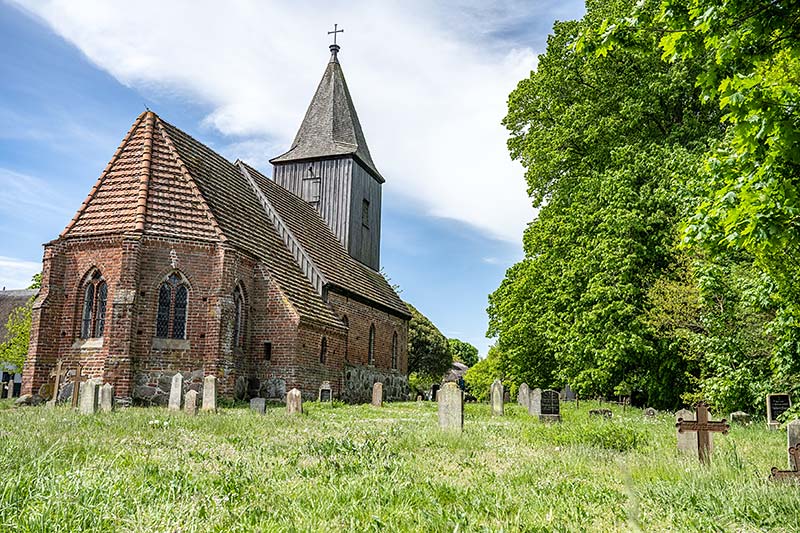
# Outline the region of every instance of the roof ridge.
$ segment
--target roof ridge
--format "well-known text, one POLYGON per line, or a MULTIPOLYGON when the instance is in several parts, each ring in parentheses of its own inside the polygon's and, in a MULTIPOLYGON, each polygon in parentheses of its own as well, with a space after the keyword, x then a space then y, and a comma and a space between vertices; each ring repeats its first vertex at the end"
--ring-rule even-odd
POLYGON ((202 193, 192 177, 173 142, 164 124, 168 124, 159 117, 154 114, 156 123, 167 146, 177 161, 181 171, 181 175, 186 179, 193 193, 201 204, 204 206, 206 215, 220 240, 225 243, 228 240, 218 223, 208 203, 203 196, 202 193))
POLYGON ((249 171, 252 167, 238 159, 235 164, 245 178, 264 208, 275 229, 297 264, 320 296, 324 295, 324 287, 329 283, 319 268, 314 264, 309 255, 292 232, 274 207, 258 186, 249 171))
POLYGON ((145 117, 145 142, 142 154, 140 185, 137 204, 137 210, 135 220, 135 231, 140 233, 144 231, 145 226, 147 203, 151 173, 152 151, 153 140, 154 112, 147 110, 145 117))
POLYGON ((86 209, 89 203, 94 197, 100 186, 126 146, 148 112, 147 110, 139 115, 120 144, 110 160, 96 181, 94 185, 72 219, 58 237, 63 238, 72 229, 86 209))

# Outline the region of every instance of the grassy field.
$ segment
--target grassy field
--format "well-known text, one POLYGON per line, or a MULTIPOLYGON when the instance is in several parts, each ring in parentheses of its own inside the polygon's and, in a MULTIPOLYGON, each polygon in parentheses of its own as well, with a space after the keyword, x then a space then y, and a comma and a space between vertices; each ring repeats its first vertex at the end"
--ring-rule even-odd
POLYGON ((143 532, 264 531, 800 531, 800 486, 777 485, 766 481, 771 466, 786 467, 785 432, 767 432, 760 423, 716 437, 713 465, 702 468, 695 458, 680 456, 675 450, 674 421, 669 414, 650 420, 633 408, 623 414, 616 406, 612 422, 588 418, 589 402, 582 402, 580 412, 570 403, 563 407, 563 424, 540 424, 516 405, 508 406, 506 417, 490 418, 487 405, 467 405, 464 435, 457 437, 437 430, 435 403, 401 403, 383 407, 306 404, 306 415, 290 419, 278 405, 261 417, 244 408, 223 409, 219 414, 188 417, 161 409, 131 409, 88 417, 66 409, 25 408, 0 410, 0 531, 139 531, 143 532))

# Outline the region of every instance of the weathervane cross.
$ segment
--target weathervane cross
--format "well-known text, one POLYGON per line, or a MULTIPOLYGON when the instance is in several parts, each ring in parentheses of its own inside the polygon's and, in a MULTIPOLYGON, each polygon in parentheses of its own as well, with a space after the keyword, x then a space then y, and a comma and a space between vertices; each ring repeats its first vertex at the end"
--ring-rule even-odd
POLYGON ((338 30, 338 24, 334 24, 334 30, 328 32, 329 35, 332 34, 334 35, 334 43, 332 44, 336 45, 337 43, 337 33, 342 33, 344 32, 343 28, 342 30, 338 30))

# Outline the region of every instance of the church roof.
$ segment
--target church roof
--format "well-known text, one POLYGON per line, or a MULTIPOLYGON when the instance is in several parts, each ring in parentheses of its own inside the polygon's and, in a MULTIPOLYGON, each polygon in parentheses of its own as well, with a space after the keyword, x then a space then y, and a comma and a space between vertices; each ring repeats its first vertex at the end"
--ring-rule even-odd
POLYGON ((316 159, 326 157, 351 155, 361 162, 370 173, 381 183, 385 181, 378 171, 372 159, 340 64, 337 57, 338 47, 333 44, 331 58, 289 151, 272 159, 270 162, 277 163, 316 159))

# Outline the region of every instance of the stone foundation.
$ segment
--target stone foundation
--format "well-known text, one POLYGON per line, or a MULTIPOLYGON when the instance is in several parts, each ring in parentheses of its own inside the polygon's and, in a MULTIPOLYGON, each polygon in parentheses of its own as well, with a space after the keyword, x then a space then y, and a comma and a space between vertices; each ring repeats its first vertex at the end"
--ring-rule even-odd
POLYGON ((373 385, 377 382, 383 383, 384 401, 407 401, 409 391, 407 375, 399 373, 367 366, 353 366, 347 365, 345 369, 344 384, 341 400, 350 403, 371 403, 373 385))

